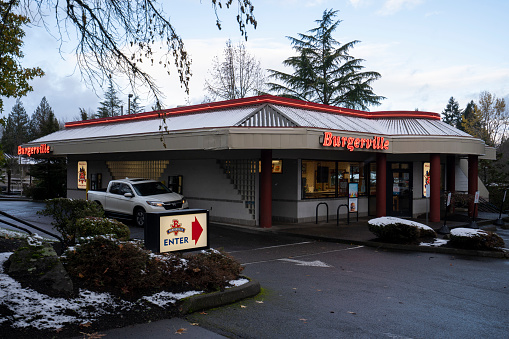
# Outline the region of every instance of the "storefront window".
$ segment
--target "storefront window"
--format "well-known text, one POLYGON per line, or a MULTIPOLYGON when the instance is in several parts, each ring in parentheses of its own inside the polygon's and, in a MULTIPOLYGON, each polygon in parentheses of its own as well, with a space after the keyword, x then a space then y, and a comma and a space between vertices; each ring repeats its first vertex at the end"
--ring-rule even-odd
POLYGON ((376 163, 370 163, 369 166, 369 194, 372 195, 376 195, 376 163))
POLYGON ((302 160, 302 198, 323 198, 348 197, 348 183, 359 183, 359 195, 366 195, 367 186, 365 176, 364 163, 357 163, 329 161, 302 160))

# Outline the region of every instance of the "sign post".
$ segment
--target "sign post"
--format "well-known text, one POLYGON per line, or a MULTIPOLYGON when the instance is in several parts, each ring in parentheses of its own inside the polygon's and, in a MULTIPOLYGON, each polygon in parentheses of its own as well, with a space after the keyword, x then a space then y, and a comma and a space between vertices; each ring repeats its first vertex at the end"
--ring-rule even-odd
POLYGON ((428 225, 428 221, 429 205, 430 190, 430 186, 431 185, 427 184, 425 186, 426 207, 426 225, 428 225))
POLYGON ((209 211, 201 209, 188 209, 184 210, 176 210, 161 212, 146 213, 147 222, 145 226, 144 235, 145 247, 153 252, 160 253, 179 251, 187 251, 205 249, 209 247, 208 238, 208 227, 209 211))
POLYGON ((505 201, 506 197, 507 189, 504 191, 504 195, 501 203, 499 212, 499 216, 497 220, 493 222, 494 225, 499 226, 504 226, 504 222, 502 218, 502 214, 503 208, 505 201))
POLYGON ((452 194, 453 193, 449 192, 447 197, 446 206, 445 210, 444 223, 440 230, 439 229, 438 233, 443 234, 448 234, 451 232, 446 224, 447 220, 447 214, 451 201, 452 194))
POLYGON ((476 220, 477 206, 479 202, 479 191, 477 191, 475 192, 474 205, 472 219, 469 226, 471 227, 469 228, 477 229, 479 228, 476 222, 476 220))

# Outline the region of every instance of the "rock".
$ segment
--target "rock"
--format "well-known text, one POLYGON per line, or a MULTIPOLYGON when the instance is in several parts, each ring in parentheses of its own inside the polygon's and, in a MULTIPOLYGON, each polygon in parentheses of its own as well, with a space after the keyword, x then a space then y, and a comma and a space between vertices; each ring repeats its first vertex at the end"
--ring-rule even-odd
POLYGON ((74 295, 72 282, 51 244, 47 243, 32 245, 27 244, 19 248, 10 257, 6 264, 7 272, 10 276, 20 282, 23 287, 28 287, 41 293, 54 297, 70 297, 74 295))

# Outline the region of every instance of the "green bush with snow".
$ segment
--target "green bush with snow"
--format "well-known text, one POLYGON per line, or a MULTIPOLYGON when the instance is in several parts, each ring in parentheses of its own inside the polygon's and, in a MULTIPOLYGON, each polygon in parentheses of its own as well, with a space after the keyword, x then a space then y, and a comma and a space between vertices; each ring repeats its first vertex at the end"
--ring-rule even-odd
POLYGON ((128 227, 124 224, 114 219, 98 217, 87 217, 76 220, 76 232, 78 237, 86 237, 100 235, 113 235, 120 239, 128 240, 130 236, 130 231, 128 227))
POLYGON ((436 232, 430 227, 420 223, 395 217, 380 217, 368 221, 368 228, 373 233, 381 240, 394 243, 419 243, 421 238, 436 238, 436 232))
POLYGON ((456 228, 451 230, 450 237, 449 245, 457 248, 479 250, 496 250, 505 246, 503 239, 495 233, 487 231, 477 229, 463 228, 456 228))

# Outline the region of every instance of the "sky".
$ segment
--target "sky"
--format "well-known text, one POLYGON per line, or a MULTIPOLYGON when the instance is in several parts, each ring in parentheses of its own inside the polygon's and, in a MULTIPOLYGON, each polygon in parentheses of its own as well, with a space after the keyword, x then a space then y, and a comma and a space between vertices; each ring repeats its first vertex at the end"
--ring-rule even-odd
MULTIPOLYGON (((254 12, 258 28, 248 27, 247 51, 259 61, 262 68, 291 72, 292 69, 284 68, 281 62, 294 54, 287 36, 295 37, 313 28, 325 9, 339 10, 337 19, 342 20, 333 37, 341 43, 360 40, 350 52, 353 57, 363 59, 364 70, 380 72, 381 78, 373 83, 374 94, 386 97, 379 106, 371 106, 370 111, 393 110, 420 110, 440 113, 444 110, 451 96, 455 98, 462 110, 471 100, 478 101, 481 91, 488 91, 500 98, 509 99, 509 46, 506 41, 509 30, 509 0, 486 0, 480 1, 460 0, 251 0, 255 8, 254 12)), ((177 32, 183 39, 192 60, 191 71, 190 92, 188 96, 181 87, 175 69, 169 77, 155 67, 151 72, 165 95, 163 108, 202 103, 205 95, 204 81, 211 67, 214 56, 220 56, 228 39, 235 43, 243 41, 235 19, 237 8, 219 10, 223 30, 218 30, 215 25, 216 17, 209 0, 162 0, 164 10, 177 32)), ((73 50, 76 44, 71 40, 60 45, 43 27, 26 28, 23 67, 40 66, 47 75, 31 81, 34 91, 20 99, 30 117, 45 96, 60 122, 78 120, 80 107, 95 113, 106 88, 88 86, 81 77, 73 50)), ((138 88, 140 103, 149 112, 155 102, 145 94, 146 90, 138 88)), ((127 109, 127 95, 133 91, 120 80, 119 96, 127 109)), ((4 99, 4 117, 10 112, 16 99, 4 99)))

